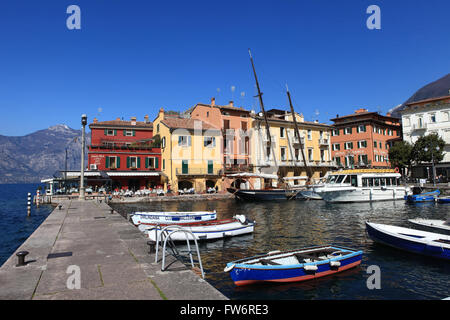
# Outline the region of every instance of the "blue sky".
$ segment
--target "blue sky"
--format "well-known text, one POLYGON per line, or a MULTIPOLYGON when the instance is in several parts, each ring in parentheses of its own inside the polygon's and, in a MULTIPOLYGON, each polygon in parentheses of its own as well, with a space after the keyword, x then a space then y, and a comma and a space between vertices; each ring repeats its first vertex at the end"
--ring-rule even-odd
POLYGON ((296 110, 303 113, 307 120, 326 122, 337 114, 348 114, 360 107, 383 112, 403 102, 422 86, 443 76, 450 72, 450 2, 446 0, 413 1, 355 0, 202 1, 96 0, 13 1, 5 0, 0 2, 0 101, 1 119, 0 134, 9 136, 22 135, 60 123, 79 130, 81 114, 87 113, 90 123, 94 117, 104 120, 135 116, 141 121, 147 113, 152 121, 160 107, 172 110, 184 110, 198 103, 208 103, 214 95, 218 104, 225 104, 232 100, 248 109, 261 110, 255 96, 254 82, 247 50, 251 48, 260 82, 266 108, 288 106, 284 85, 288 82, 296 110), (70 30, 66 28, 67 7, 74 4, 81 8, 81 30, 70 30), (381 8, 381 30, 368 30, 366 8, 373 3, 381 8))

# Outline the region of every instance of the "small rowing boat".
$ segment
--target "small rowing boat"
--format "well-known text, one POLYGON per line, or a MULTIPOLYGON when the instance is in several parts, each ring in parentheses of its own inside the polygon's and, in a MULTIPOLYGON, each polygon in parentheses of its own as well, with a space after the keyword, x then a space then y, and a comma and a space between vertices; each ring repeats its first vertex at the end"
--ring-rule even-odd
POLYGON ((274 251, 264 254, 230 262, 226 266, 224 271, 229 272, 232 279, 237 286, 246 285, 261 282, 297 282, 321 277, 337 273, 358 266, 361 262, 363 252, 335 246, 319 246, 282 252, 278 251, 274 251))
POLYGON ((450 231, 450 221, 431 219, 411 219, 407 221, 415 224, 432 228, 440 229, 450 231))
POLYGON ((440 191, 438 190, 434 190, 436 191, 421 193, 422 194, 410 195, 405 195, 404 199, 408 202, 422 202, 435 201, 436 197, 438 197, 440 193, 440 191))
POLYGON ((447 196, 443 197, 439 197, 435 200, 439 203, 450 203, 450 196, 447 196))
POLYGON ((200 212, 137 212, 133 214, 131 218, 134 225, 138 226, 141 225, 165 224, 169 224, 190 223, 204 221, 215 220, 217 217, 216 211, 210 212, 198 211, 200 212))
MULTIPOLYGON (((254 231, 255 222, 249 220, 243 215, 237 215, 231 219, 226 219, 185 224, 176 224, 176 226, 181 226, 191 233, 177 232, 171 233, 171 239, 174 241, 185 241, 187 237, 190 240, 194 240, 192 234, 196 240, 211 240, 234 236, 251 233, 254 231)), ((160 225, 147 226, 145 232, 151 240, 156 241, 161 238, 161 231, 166 228, 169 234, 171 231, 170 226, 175 224, 167 225, 162 224, 160 225)))
POLYGON ((401 227, 389 225, 366 222, 366 229, 370 237, 373 241, 406 251, 423 255, 443 259, 450 259, 450 238, 446 235, 401 227))

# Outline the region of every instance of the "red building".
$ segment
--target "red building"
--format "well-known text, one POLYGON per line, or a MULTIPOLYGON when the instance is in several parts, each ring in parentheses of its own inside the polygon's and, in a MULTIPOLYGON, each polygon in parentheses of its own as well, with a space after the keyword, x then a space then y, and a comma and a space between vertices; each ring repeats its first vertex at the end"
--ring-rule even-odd
POLYGON ((96 118, 89 126, 91 133, 91 145, 89 146, 88 161, 88 171, 97 171, 106 173, 109 178, 113 190, 118 189, 128 189, 135 190, 155 188, 161 185, 161 151, 158 139, 154 139, 153 134, 153 124, 148 120, 148 116, 145 116, 145 121, 136 121, 136 117, 132 117, 130 121, 126 121, 118 119, 111 121, 105 121, 99 122, 96 118))

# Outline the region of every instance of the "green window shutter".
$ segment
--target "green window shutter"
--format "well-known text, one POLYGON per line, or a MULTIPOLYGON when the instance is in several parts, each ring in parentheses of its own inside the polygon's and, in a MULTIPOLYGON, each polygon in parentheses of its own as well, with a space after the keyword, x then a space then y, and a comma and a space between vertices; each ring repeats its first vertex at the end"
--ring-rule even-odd
POLYGON ((145 168, 148 168, 149 159, 147 156, 145 159, 145 168))
POLYGON ((117 136, 117 130, 114 130, 114 136, 117 136))
POLYGON ((104 130, 104 135, 107 136, 107 131, 109 130, 105 129, 104 130))
POLYGON ((136 136, 136 131, 134 130, 132 130, 133 136, 136 136))
POLYGON ((105 167, 108 168, 109 168, 110 164, 110 160, 108 156, 106 156, 105 159, 105 167))
POLYGON ((126 130, 124 128, 123 132, 123 136, 126 136, 126 130))
POLYGON ((116 157, 116 164, 118 170, 120 167, 120 157, 116 157))
POLYGON ((130 157, 127 157, 127 168, 130 168, 130 164, 131 160, 130 162, 130 157))
POLYGON ((156 157, 154 158, 155 160, 154 159, 155 163, 155 169, 158 169, 159 165, 159 161, 157 160, 160 160, 156 157))
POLYGON ((137 168, 140 168, 141 161, 141 157, 137 157, 137 168))

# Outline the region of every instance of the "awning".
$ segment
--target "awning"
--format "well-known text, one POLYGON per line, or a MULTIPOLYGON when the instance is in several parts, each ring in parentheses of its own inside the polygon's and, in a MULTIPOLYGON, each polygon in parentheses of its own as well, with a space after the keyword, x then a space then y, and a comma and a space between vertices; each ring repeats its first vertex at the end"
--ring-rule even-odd
POLYGON ((162 172, 152 172, 132 171, 124 171, 118 172, 114 171, 111 171, 107 172, 107 175, 111 177, 129 177, 127 176, 134 177, 142 177, 159 176, 163 175, 162 172))
POLYGON ((306 180, 309 178, 306 176, 294 176, 292 177, 285 177, 282 179, 287 180, 306 180))
POLYGON ((238 177, 236 178, 243 177, 254 177, 261 178, 274 179, 278 179, 278 176, 276 175, 270 174, 256 173, 242 172, 244 173, 239 173, 227 175, 227 177, 238 177))

